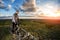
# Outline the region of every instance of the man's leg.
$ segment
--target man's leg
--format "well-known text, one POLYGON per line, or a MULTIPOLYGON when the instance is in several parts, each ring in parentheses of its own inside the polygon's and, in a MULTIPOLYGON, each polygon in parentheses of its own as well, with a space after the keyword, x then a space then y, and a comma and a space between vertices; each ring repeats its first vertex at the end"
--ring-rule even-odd
POLYGON ((14 29, 15 25, 13 21, 12 26, 12 34, 14 34, 14 29))

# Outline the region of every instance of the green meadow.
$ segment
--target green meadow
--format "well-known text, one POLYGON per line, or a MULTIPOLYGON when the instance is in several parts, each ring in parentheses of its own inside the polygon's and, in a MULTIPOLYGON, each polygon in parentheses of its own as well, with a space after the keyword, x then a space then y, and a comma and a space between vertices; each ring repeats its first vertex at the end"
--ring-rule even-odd
MULTIPOLYGON (((30 20, 28 19, 21 19, 19 22, 19 27, 23 28, 24 29, 28 32, 29 32, 34 36, 37 38, 39 38, 39 40, 60 40, 60 25, 58 24, 51 24, 47 23, 49 24, 42 22, 42 20, 38 19, 40 20, 37 20, 33 19, 35 20, 31 19, 30 20)), ((11 34, 9 32, 9 28, 10 28, 12 24, 11 20, 0 20, 0 40, 10 40, 11 38, 11 34)))

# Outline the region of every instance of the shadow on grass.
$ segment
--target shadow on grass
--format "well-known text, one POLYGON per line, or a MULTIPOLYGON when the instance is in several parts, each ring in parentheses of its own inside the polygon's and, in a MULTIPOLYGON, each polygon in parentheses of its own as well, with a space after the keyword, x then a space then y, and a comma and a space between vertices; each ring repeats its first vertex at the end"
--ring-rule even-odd
POLYGON ((9 31, 9 27, 0 27, 0 40, 8 40, 10 34, 9 31))

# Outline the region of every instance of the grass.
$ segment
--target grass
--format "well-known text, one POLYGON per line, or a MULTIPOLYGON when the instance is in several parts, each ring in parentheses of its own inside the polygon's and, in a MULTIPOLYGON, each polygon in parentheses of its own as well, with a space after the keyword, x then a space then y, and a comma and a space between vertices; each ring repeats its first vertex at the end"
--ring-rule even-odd
POLYGON ((0 20, 0 40, 10 40, 11 36, 11 35, 9 31, 9 26, 11 25, 11 21, 9 20, 0 20))
POLYGON ((48 39, 52 40, 56 39, 54 40, 60 40, 60 31, 59 33, 60 29, 60 25, 58 24, 54 24, 56 25, 52 24, 54 25, 47 24, 41 21, 42 20, 36 20, 38 21, 34 20, 22 20, 21 25, 21 27, 25 29, 25 30, 29 32, 36 37, 38 37, 42 40, 50 40, 48 39))
POLYGON ((9 28, 7 27, 0 27, 0 40, 9 40, 11 36, 10 37, 9 28))
MULTIPOLYGON (((60 40, 60 25, 59 24, 53 25, 47 24, 43 22, 40 20, 31 20, 33 19, 29 20, 23 19, 25 20, 20 20, 20 25, 19 26, 24 29, 28 32, 30 32, 33 36, 38 37, 39 37, 40 40, 50 40, 48 39, 53 40, 60 40)), ((12 23, 11 24, 11 20, 0 20, 0 40, 9 40, 11 38, 11 34, 9 32, 9 28, 12 23)))

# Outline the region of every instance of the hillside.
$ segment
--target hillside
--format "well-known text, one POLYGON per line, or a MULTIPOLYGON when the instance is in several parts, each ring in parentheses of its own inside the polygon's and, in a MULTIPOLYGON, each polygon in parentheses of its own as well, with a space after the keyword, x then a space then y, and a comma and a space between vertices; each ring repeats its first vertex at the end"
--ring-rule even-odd
MULTIPOLYGON (((46 24, 48 23, 41 21, 43 20, 38 19, 40 20, 37 20, 33 19, 35 20, 31 19, 31 20, 26 19, 22 20, 22 18, 19 23, 21 24, 18 26, 24 29, 28 32, 29 32, 34 36, 40 40, 60 40, 60 24, 48 24, 50 23, 46 24)), ((12 23, 11 24, 11 20, 0 20, 0 39, 3 40, 8 40, 12 37, 11 36, 9 32, 9 27, 10 27, 12 23)))

